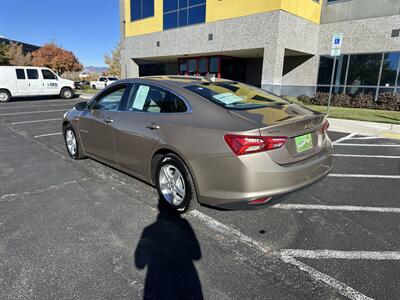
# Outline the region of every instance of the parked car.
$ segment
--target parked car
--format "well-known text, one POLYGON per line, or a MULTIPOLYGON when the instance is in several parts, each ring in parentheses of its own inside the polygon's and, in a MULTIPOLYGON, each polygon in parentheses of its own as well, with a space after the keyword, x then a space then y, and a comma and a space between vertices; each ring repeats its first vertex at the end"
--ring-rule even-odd
POLYGON ((90 83, 90 87, 92 87, 92 89, 102 89, 108 85, 118 80, 119 80, 119 78, 115 76, 100 76, 97 81, 91 81, 90 83))
POLYGON ((28 96, 59 95, 65 99, 69 99, 73 97, 75 88, 73 81, 61 78, 54 72, 48 68, 19 66, 0 66, 0 102, 9 102, 13 97, 28 96))
POLYGON ((75 81, 74 84, 75 88, 78 89, 84 89, 86 85, 87 86, 89 87, 90 86, 90 82, 82 80, 83 81, 75 81))
POLYGON ((228 80, 208 81, 198 77, 161 76, 122 80, 108 86, 88 103, 82 101, 65 114, 62 126, 67 151, 74 160, 88 156, 128 173, 157 187, 161 199, 176 211, 183 212, 198 202, 204 204, 230 209, 238 209, 265 205, 275 198, 307 186, 326 176, 331 169, 331 142, 327 134, 328 123, 325 115, 295 104, 291 104, 277 96, 248 85, 228 80))

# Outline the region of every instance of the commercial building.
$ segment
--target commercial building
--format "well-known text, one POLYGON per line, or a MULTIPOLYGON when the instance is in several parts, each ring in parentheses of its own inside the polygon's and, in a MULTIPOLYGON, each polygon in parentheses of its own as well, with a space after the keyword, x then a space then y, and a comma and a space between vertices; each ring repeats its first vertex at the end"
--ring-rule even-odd
POLYGON ((8 45, 11 43, 16 43, 20 45, 22 45, 22 49, 25 54, 33 52, 39 49, 40 47, 35 45, 29 44, 22 42, 8 39, 4 37, 0 37, 0 44, 4 44, 8 45))
POLYGON ((400 0, 133 0, 120 0, 122 55, 122 73, 124 77, 130 77, 161 74, 175 74, 204 75, 212 72, 219 77, 228 78, 252 84, 277 94, 296 95, 304 94, 313 95, 317 91, 328 91, 333 78, 333 92, 355 94, 362 92, 372 93, 377 97, 379 93, 386 92, 400 93, 399 63, 400 59, 400 0), (342 35, 341 55, 337 56, 335 69, 331 52, 333 35, 338 33, 342 35))

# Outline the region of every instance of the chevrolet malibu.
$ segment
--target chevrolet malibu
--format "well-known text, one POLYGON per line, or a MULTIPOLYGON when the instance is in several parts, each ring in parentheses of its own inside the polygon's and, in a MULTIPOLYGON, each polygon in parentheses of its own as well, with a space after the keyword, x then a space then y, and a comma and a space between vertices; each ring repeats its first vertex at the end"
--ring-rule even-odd
POLYGON ((331 169, 331 142, 327 134, 328 123, 325 115, 288 102, 277 96, 251 86, 231 80, 181 76, 159 76, 120 80, 108 86, 88 102, 81 102, 63 116, 63 133, 68 154, 74 159, 80 159, 87 156, 118 169, 155 186, 162 201, 178 212, 183 212, 199 203, 227 209, 239 209, 262 206, 281 195, 303 188, 323 178, 331 169))

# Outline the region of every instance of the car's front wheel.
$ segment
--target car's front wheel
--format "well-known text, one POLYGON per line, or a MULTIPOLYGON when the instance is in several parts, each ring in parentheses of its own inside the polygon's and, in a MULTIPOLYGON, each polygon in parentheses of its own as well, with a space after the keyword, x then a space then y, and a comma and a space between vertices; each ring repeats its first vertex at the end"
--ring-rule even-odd
POLYGON ((77 160, 80 159, 84 158, 85 156, 80 145, 73 128, 71 125, 67 125, 64 129, 64 139, 67 150, 70 157, 77 160))
POLYGON ((159 160, 156 171, 156 185, 158 193, 162 201, 171 208, 180 213, 183 213, 191 209, 195 208, 198 203, 197 200, 195 188, 192 178, 188 169, 182 160, 177 156, 173 154, 167 154, 159 160))
POLYGON ((72 98, 74 94, 72 89, 70 88, 63 88, 60 93, 60 96, 64 99, 70 99, 72 98))

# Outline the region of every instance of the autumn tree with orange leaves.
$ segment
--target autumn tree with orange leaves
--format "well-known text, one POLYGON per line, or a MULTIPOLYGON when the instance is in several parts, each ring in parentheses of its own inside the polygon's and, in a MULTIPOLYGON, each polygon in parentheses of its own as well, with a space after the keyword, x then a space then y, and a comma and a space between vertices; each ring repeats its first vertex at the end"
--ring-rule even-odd
POLYGON ((32 62, 33 66, 42 67, 46 67, 51 69, 55 71, 60 75, 67 71, 74 72, 82 71, 83 67, 79 61, 71 51, 68 51, 58 46, 54 43, 48 43, 36 51, 32 52, 32 62))

